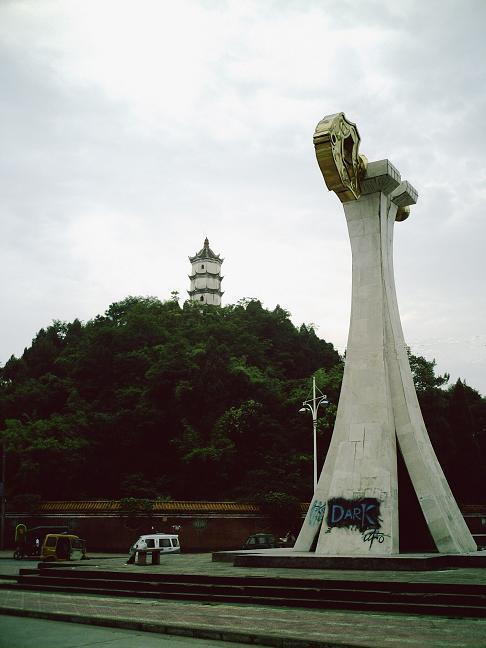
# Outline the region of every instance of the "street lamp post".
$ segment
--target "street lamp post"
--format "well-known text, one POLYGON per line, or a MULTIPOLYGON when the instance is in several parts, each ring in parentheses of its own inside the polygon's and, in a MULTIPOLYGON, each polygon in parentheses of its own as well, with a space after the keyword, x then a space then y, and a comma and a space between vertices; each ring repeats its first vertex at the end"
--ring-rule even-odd
POLYGON ((314 472, 313 470, 314 492, 315 492, 317 485, 317 413, 320 405, 324 405, 328 403, 327 398, 318 387, 316 389, 315 376, 313 376, 313 389, 312 393, 313 395, 312 399, 305 400, 302 405, 302 408, 298 411, 302 413, 307 411, 311 411, 313 422, 313 464, 314 472), (317 389, 318 394, 316 397, 316 390, 317 389))

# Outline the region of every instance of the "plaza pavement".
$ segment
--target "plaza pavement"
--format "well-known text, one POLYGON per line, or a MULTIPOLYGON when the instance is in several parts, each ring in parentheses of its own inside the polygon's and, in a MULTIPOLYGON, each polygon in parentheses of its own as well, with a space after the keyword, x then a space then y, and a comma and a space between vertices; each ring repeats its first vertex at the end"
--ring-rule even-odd
MULTIPOLYGON (((8 554, 0 555, 0 575, 5 576, 0 591, 0 614, 35 617, 165 634, 288 648, 345 646, 383 648, 486 648, 486 619, 463 619, 417 615, 330 610, 318 610, 219 603, 205 603, 156 599, 15 590, 7 577, 17 573, 18 567, 35 567, 36 563, 11 561, 8 554)), ((210 554, 182 554, 178 556, 165 556, 159 566, 125 565, 126 555, 101 558, 95 556, 81 567, 157 573, 192 573, 222 575, 246 575, 312 578, 350 578, 350 572, 330 570, 236 568, 227 563, 212 563, 210 554)), ((486 569, 455 569, 429 572, 352 572, 353 578, 372 580, 406 580, 414 582, 486 583, 486 569)))
POLYGON ((223 644, 219 641, 169 635, 152 634, 142 631, 96 626, 42 619, 8 616, 3 615, 0 619, 0 648, 85 648, 89 647, 106 648, 220 648, 246 648, 247 644, 228 642, 223 644))

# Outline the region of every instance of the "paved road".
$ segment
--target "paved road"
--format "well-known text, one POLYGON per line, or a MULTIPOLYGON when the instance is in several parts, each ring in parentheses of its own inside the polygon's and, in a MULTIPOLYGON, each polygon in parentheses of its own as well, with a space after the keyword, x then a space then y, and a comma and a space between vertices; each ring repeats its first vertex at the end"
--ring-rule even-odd
POLYGON ((101 645, 108 648, 246 648, 248 644, 215 641, 151 634, 144 632, 120 629, 88 626, 71 623, 37 619, 0 616, 0 648, 84 648, 101 645))

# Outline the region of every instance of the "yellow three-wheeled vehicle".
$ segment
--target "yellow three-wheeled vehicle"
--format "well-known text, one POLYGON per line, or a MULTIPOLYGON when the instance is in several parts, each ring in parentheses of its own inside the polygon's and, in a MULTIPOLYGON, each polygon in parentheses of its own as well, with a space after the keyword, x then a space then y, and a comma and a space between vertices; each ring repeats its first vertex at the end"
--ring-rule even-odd
POLYGON ((15 536, 16 548, 13 556, 15 559, 32 558, 37 557, 43 560, 51 561, 58 560, 81 560, 86 558, 86 542, 77 536, 69 532, 69 529, 60 527, 35 527, 29 530, 24 524, 18 524, 15 530, 15 536))
POLYGON ((42 560, 48 561, 61 560, 82 560, 86 559, 86 542, 75 535, 69 534, 47 534, 42 545, 40 556, 42 560))

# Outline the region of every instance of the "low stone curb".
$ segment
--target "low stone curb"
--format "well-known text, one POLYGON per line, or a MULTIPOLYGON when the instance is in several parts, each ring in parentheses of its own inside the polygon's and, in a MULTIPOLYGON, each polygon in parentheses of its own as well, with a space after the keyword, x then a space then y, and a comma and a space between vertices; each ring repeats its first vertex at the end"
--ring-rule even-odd
POLYGON ((341 643, 285 637, 274 635, 222 630, 206 627, 190 626, 179 624, 167 624, 150 621, 141 621, 120 617, 105 617, 99 616, 95 617, 81 614, 12 608, 5 606, 0 606, 0 614, 12 616, 35 618, 106 627, 116 628, 187 637, 248 644, 252 645, 269 646, 276 648, 367 648, 358 644, 341 643))

